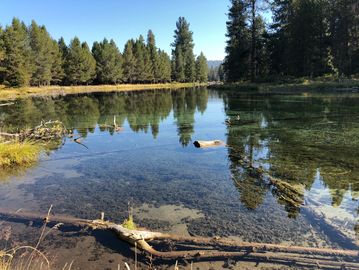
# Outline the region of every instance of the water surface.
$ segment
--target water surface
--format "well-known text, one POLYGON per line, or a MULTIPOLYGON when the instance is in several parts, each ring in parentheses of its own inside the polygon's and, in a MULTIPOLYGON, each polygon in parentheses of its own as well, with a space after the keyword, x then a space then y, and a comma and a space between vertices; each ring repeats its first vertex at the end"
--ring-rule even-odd
POLYGON ((34 211, 45 211, 52 204, 55 212, 83 218, 98 218, 100 212, 104 211, 109 219, 120 222, 127 217, 129 208, 139 225, 156 230, 195 235, 235 237, 247 241, 295 244, 309 246, 326 246, 342 248, 357 248, 358 237, 359 185, 359 94, 264 94, 251 92, 221 91, 202 89, 172 90, 119 93, 112 93, 18 100, 14 106, 0 107, 0 128, 9 132, 38 125, 41 121, 59 120, 75 133, 74 138, 81 137, 81 145, 70 138, 42 156, 41 161, 34 167, 15 176, 4 177, 0 184, 0 205, 11 209, 24 208, 34 211), (254 175, 247 166, 243 166, 243 160, 255 168, 263 168, 267 173, 303 190, 303 205, 298 207, 289 204, 273 186, 254 175), (192 144, 194 140, 214 140, 223 140, 227 146, 207 149, 197 149, 192 144), (123 128, 115 131, 112 126, 114 122, 123 128))

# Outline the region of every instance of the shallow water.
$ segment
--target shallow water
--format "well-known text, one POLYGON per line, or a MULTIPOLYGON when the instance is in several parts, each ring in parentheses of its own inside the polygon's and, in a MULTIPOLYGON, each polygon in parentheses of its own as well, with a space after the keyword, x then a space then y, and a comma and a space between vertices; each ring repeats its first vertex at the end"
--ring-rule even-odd
POLYGON ((37 125, 43 120, 62 120, 67 128, 73 130, 76 138, 81 136, 81 145, 68 138, 43 156, 38 165, 12 176, 4 176, 0 184, 0 207, 14 209, 23 208, 33 211, 46 211, 52 203, 54 212, 84 218, 98 218, 100 212, 104 211, 107 218, 120 222, 128 216, 128 208, 134 214, 135 220, 139 225, 156 230, 195 235, 233 237, 248 241, 348 248, 357 248, 358 234, 359 184, 359 94, 263 94, 250 92, 222 91, 202 89, 172 90, 123 93, 113 93, 19 100, 14 106, 0 107, 0 129, 10 132, 37 125), (255 168, 261 167, 269 174, 301 189, 304 194, 302 198, 304 206, 295 207, 284 200, 278 190, 263 179, 256 177, 243 162, 255 168), (207 149, 196 149, 191 142, 195 140, 207 140, 218 139, 225 142, 226 146, 207 149), (124 129, 116 132, 111 126, 114 121, 124 129), (329 229, 324 224, 330 224, 329 229))

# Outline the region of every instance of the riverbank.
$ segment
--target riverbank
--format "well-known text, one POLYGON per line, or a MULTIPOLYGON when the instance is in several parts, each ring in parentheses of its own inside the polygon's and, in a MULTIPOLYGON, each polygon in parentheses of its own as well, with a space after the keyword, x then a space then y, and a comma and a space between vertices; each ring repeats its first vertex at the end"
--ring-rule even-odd
POLYGON ((215 84, 209 85, 209 88, 214 88, 220 90, 234 90, 247 91, 270 92, 279 92, 283 93, 302 92, 325 92, 329 91, 340 92, 344 91, 349 92, 359 92, 359 80, 351 79, 352 80, 334 81, 308 80, 304 80, 300 82, 284 83, 254 83, 244 82, 225 84, 215 84))
POLYGON ((99 85, 77 86, 55 86, 33 87, 12 88, 8 88, 4 86, 0 86, 0 100, 14 100, 20 98, 43 96, 57 96, 66 95, 87 93, 104 92, 118 92, 146 90, 163 89, 175 89, 196 87, 203 86, 207 86, 207 83, 162 83, 160 84, 130 84, 108 85, 99 85))

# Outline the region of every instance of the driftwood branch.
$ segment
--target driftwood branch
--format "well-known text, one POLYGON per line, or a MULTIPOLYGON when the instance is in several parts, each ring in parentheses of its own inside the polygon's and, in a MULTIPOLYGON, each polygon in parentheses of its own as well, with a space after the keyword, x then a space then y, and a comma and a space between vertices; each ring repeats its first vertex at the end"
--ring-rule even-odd
MULTIPOLYGON (((46 222, 50 221, 82 226, 87 226, 93 229, 110 230, 114 232, 122 240, 132 245, 136 245, 141 250, 155 257, 159 257, 165 259, 177 259, 181 258, 190 259, 202 259, 225 258, 234 257, 238 258, 284 263, 294 263, 298 265, 310 265, 336 268, 345 266, 354 269, 359 269, 359 250, 345 250, 325 248, 318 248, 294 246, 290 246, 275 244, 253 243, 230 240, 218 238, 194 237, 188 237, 144 230, 130 230, 121 225, 104 220, 104 215, 102 214, 101 219, 93 220, 80 219, 60 216, 51 216, 47 218, 46 222), (149 244, 153 241, 172 241, 184 244, 191 245, 189 250, 171 251, 158 251, 149 244), (199 248, 193 249, 194 244, 199 248), (336 261, 339 257, 342 261, 336 261)), ((42 220, 41 215, 19 211, 13 212, 0 209, 0 217, 4 218, 42 220)))

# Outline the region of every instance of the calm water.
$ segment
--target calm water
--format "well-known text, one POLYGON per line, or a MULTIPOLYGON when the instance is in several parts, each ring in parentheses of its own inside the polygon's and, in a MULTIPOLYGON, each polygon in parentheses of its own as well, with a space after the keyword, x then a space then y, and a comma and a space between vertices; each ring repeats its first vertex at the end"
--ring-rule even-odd
POLYGON ((11 131, 38 125, 42 120, 60 120, 81 139, 81 145, 68 138, 54 149, 43 155, 38 165, 15 176, 4 176, 0 184, 0 206, 15 209, 20 207, 36 211, 45 211, 52 203, 55 212, 85 218, 98 218, 101 211, 106 213, 107 218, 120 222, 126 217, 130 207, 136 222, 148 228, 185 234, 211 236, 215 235, 237 237, 247 241, 285 243, 312 246, 330 246, 344 248, 357 248, 358 239, 359 179, 359 94, 264 94, 194 89, 174 91, 155 91, 85 95, 54 98, 38 98, 17 101, 15 106, 0 107, 0 125, 2 130, 11 131), (274 186, 255 176, 241 161, 242 159, 256 168, 261 167, 270 174, 302 190, 303 206, 296 207, 287 202, 274 186), (191 142, 195 140, 207 140, 218 139, 225 142, 227 146, 208 149, 196 149, 191 142), (124 130, 114 131, 111 126, 115 120, 124 130))

